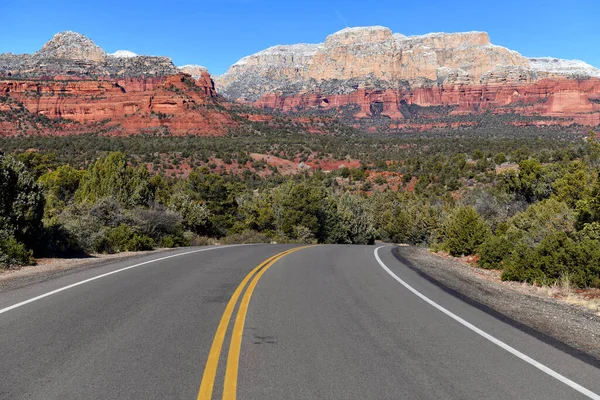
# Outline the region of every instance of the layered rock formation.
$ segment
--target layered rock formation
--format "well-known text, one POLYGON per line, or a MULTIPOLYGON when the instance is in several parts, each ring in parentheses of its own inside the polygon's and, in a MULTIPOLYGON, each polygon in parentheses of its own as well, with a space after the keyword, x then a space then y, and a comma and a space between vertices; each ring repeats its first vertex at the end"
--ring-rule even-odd
POLYGON ((57 34, 37 52, 31 55, 0 54, 0 135, 31 134, 72 134, 103 131, 112 134, 162 133, 175 134, 218 135, 225 134, 234 123, 234 119, 220 104, 211 78, 206 69, 197 66, 175 67, 169 57, 140 56, 127 50, 121 50, 109 55, 86 36, 72 32, 63 32, 57 34))
POLYGON ((419 36, 403 36, 383 27, 348 28, 327 37, 323 44, 307 44, 273 47, 242 59, 216 80, 217 90, 228 99, 286 111, 300 111, 308 109, 332 109, 349 105, 361 106, 355 118, 367 118, 375 115, 398 119, 407 118, 406 105, 445 107, 452 114, 478 113, 487 110, 499 113, 516 112, 531 116, 538 115, 561 118, 557 123, 573 122, 592 125, 600 124, 600 70, 582 62, 545 58, 529 59, 512 50, 491 44, 487 32, 447 33, 436 33, 419 36))
MULTIPOLYGON (((213 83, 209 75, 205 73, 197 80, 183 74, 164 77, 142 78, 125 78, 117 80, 75 80, 61 81, 21 80, 0 80, 0 114, 22 106, 34 115, 46 117, 57 122, 55 126, 59 131, 61 122, 73 121, 79 123, 78 130, 70 133, 85 133, 93 128, 106 131, 110 134, 167 133, 175 135, 191 134, 200 135, 220 135, 226 133, 228 128, 234 125, 232 116, 218 105, 213 83)), ((17 130, 24 124, 17 120, 10 123, 0 124, 0 135, 29 134, 34 132, 17 130)), ((42 129, 35 133, 56 134, 52 129, 42 129)))

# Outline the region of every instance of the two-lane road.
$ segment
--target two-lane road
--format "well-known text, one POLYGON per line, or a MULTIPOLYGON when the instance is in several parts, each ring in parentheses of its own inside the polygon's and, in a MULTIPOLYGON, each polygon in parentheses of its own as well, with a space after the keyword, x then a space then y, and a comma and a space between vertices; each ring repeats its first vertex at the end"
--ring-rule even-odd
POLYGON ((181 250, 78 271, 21 288, 0 292, 0 399, 329 399, 600 399, 600 369, 544 343, 439 289, 399 262, 392 254, 392 247, 354 246, 324 246, 254 245, 181 250))

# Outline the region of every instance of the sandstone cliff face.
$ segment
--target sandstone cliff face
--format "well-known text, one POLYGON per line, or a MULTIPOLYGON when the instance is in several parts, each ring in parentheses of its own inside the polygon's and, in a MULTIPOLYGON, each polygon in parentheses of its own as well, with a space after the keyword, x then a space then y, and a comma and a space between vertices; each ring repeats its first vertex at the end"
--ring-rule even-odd
MULTIPOLYGON (((90 132, 92 124, 96 129, 105 128, 112 134, 131 134, 161 132, 168 132, 175 135, 191 134, 202 135, 221 135, 226 133, 228 128, 234 125, 231 115, 218 106, 214 86, 209 74, 205 72, 197 81, 184 74, 150 78, 132 78, 97 80, 42 81, 38 80, 0 80, 0 109, 4 104, 4 111, 10 111, 11 105, 22 104, 32 115, 41 115, 60 122, 65 120, 74 121, 80 124, 76 130, 71 125, 70 134, 90 132)), ((18 131, 19 121, 12 124, 0 124, 0 135, 10 135, 24 133, 18 131)), ((39 133, 55 134, 47 130, 39 133)))
POLYGON ((377 114, 394 119, 402 119, 404 105, 441 106, 451 108, 454 114, 478 113, 487 110, 499 113, 518 112, 524 115, 539 115, 563 118, 575 123, 595 125, 600 123, 600 70, 582 62, 552 59, 529 59, 512 50, 491 44, 487 32, 437 33, 419 36, 407 36, 396 34, 384 27, 348 28, 329 36, 323 44, 277 46, 244 58, 216 80, 217 90, 228 99, 286 111, 299 111, 307 109, 332 109, 349 105, 359 105, 361 109, 354 117, 361 118, 371 117, 374 104, 380 110, 377 114))
MULTIPOLYGON (((393 33, 390 29, 383 27, 367 27, 363 28, 348 28, 327 37, 325 43, 316 45, 302 45, 276 46, 241 60, 222 76, 216 78, 217 88, 226 97, 236 100, 255 101, 263 95, 275 92, 295 93, 320 90, 330 87, 330 91, 323 94, 334 94, 338 86, 344 86, 344 82, 351 81, 355 85, 380 89, 397 88, 406 84, 417 87, 442 83, 480 83, 489 76, 495 79, 509 79, 509 74, 520 69, 530 70, 530 61, 516 52, 491 44, 488 35, 482 32, 474 32, 450 34, 440 33, 409 37, 393 33), (323 84, 329 81, 337 81, 332 85, 323 84)), ((519 79, 532 80, 531 74, 522 73, 519 79)))

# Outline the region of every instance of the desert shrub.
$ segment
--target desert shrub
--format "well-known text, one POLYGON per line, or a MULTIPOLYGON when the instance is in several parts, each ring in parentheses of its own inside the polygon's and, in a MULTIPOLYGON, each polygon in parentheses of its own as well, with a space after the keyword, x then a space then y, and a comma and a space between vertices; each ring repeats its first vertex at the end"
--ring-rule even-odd
MULTIPOLYGON (((56 224, 61 225, 72 237, 79 248, 88 253, 97 252, 96 248, 101 247, 99 243, 103 242, 102 238, 105 237, 105 231, 109 229, 104 222, 90 214, 91 205, 87 204, 71 204, 64 209, 56 218, 56 224)), ((103 249, 98 252, 110 252, 103 249)))
POLYGON ((262 233, 255 231, 247 230, 241 233, 233 234, 223 238, 221 241, 222 244, 247 244, 270 243, 272 239, 262 233))
POLYGON ((126 246, 126 251, 146 251, 154 249, 154 241, 149 237, 143 234, 135 233, 128 242, 126 246))
POLYGON ((130 251, 140 251, 153 249, 154 245, 154 241, 149 237, 137 232, 133 229, 125 224, 122 224, 117 227, 110 229, 107 234, 108 244, 112 250, 117 252, 130 251))
POLYGON ((533 203, 548 198, 552 193, 552 183, 554 179, 553 172, 543 165, 536 159, 525 159, 520 162, 518 172, 509 172, 502 175, 502 179, 503 187, 509 192, 515 194, 529 203, 533 203))
POLYGON ((118 249, 115 248, 112 243, 108 236, 111 228, 104 228, 99 231, 95 232, 90 236, 86 243, 86 251, 89 253, 101 253, 112 254, 118 252, 118 249))
POLYGON ((259 231, 272 236, 274 235, 277 228, 276 224, 276 220, 272 197, 270 191, 262 191, 264 192, 249 193, 238 197, 237 201, 239 205, 238 210, 246 228, 250 230, 259 231))
POLYGON ((24 164, 9 156, 5 156, 0 151, 0 231, 4 231, 10 236, 30 249, 35 249, 39 243, 39 237, 43 227, 42 222, 44 207, 43 188, 36 183, 34 177, 26 168, 24 164))
POLYGON ((597 174, 592 171, 587 165, 580 161, 574 161, 567 166, 567 171, 559 178, 553 182, 552 189, 554 193, 554 197, 559 201, 566 203, 571 208, 575 208, 577 202, 590 196, 592 191, 597 174))
POLYGON ((205 233, 209 231, 211 213, 207 206, 201 201, 193 200, 191 196, 183 192, 177 192, 170 197, 169 204, 169 209, 176 212, 181 216, 184 227, 187 229, 197 233, 205 233))
POLYGON ((5 232, 0 232, 0 269, 8 269, 20 266, 30 265, 34 263, 33 254, 31 250, 27 249, 25 245, 12 236, 5 232))
POLYGON ((525 281, 538 284, 548 285, 556 283, 562 277, 568 275, 573 284, 580 287, 592 286, 600 288, 600 242, 592 239, 585 239, 579 242, 574 241, 565 232, 556 232, 544 238, 537 247, 533 248, 522 243, 517 246, 507 263, 502 276, 503 280, 525 281))
POLYGON ((547 236, 555 232, 560 231, 565 232, 569 234, 575 232, 575 215, 572 209, 566 204, 554 199, 548 199, 532 205, 523 212, 517 214, 508 221, 508 234, 512 234, 514 238, 519 238, 524 241, 530 246, 534 246, 539 243, 547 236))
POLYGON ((142 234, 151 238, 156 242, 160 242, 164 237, 169 236, 174 240, 174 243, 184 243, 183 233, 182 218, 178 213, 165 209, 159 205, 152 208, 136 208, 127 212, 128 224, 133 227, 142 234))
MULTIPOLYGON (((105 197, 92 204, 88 212, 90 217, 96 219, 99 225, 109 227, 116 227, 127 222, 127 218, 124 213, 124 209, 114 197, 105 197)), ((82 209, 86 208, 85 205, 80 208, 82 209)))
POLYGON ((175 238, 171 236, 166 236, 160 239, 160 247, 163 248, 172 248, 179 247, 176 241, 176 238, 175 238))
POLYGON ((185 235, 186 242, 187 242, 189 246, 208 246, 213 245, 216 243, 215 239, 207 237, 208 236, 201 236, 196 234, 192 232, 186 232, 185 235))
POLYGON ((190 246, 192 238, 185 234, 178 235, 168 235, 160 238, 159 244, 160 242, 160 247, 165 248, 170 248, 190 246))
POLYGON ((48 172, 42 175, 38 180, 43 188, 46 199, 45 216, 47 218, 54 216, 62 210, 66 205, 72 201, 79 186, 80 181, 84 171, 77 170, 68 165, 58 166, 56 170, 48 172))
POLYGON ((110 153, 107 157, 98 159, 82 176, 76 195, 77 199, 83 202, 94 203, 100 199, 108 197, 114 198, 118 203, 127 207, 148 204, 152 195, 149 183, 149 174, 146 168, 142 166, 135 168, 128 165, 126 155, 122 153, 110 153))
POLYGON ((310 228, 300 225, 296 225, 293 230, 293 234, 291 238, 294 242, 304 244, 310 244, 317 243, 317 240, 313 232, 310 228))
POLYGON ((486 269, 503 269, 505 260, 510 255, 514 248, 515 243, 508 239, 507 235, 502 235, 498 236, 494 235, 489 235, 481 245, 478 253, 480 257, 478 261, 479 266, 486 269))
POLYGON ((296 183, 290 180, 275 189, 272 194, 273 198, 273 206, 277 231, 290 238, 301 240, 314 240, 313 238, 323 238, 322 226, 320 222, 322 215, 321 205, 326 196, 325 192, 321 186, 314 186, 307 182, 296 183))
POLYGON ((489 228, 483 219, 472 206, 467 207, 463 206, 453 210, 444 223, 443 229, 444 233, 444 247, 452 256, 469 255, 475 254, 479 247, 490 233, 489 228))
POLYGON ((581 230, 577 232, 577 239, 582 240, 588 239, 600 241, 600 222, 591 222, 593 223, 588 223, 583 226, 581 230))
POLYGON ((334 202, 334 208, 330 211, 334 212, 334 216, 324 223, 326 231, 328 229, 327 241, 332 243, 345 244, 373 244, 375 235, 374 227, 367 200, 359 196, 345 193, 339 196, 330 195, 334 202))
POLYGON ((411 193, 394 193, 389 191, 384 193, 374 195, 371 200, 371 210, 376 236, 385 241, 397 243, 420 244, 431 244, 435 242, 439 232, 440 216, 440 208, 423 198, 411 193))
POLYGON ((462 205, 473 206, 476 210, 493 229, 499 224, 505 222, 514 215, 527 209, 529 204, 522 200, 517 199, 515 195, 503 192, 499 190, 484 188, 476 188, 465 193, 461 202, 462 205))

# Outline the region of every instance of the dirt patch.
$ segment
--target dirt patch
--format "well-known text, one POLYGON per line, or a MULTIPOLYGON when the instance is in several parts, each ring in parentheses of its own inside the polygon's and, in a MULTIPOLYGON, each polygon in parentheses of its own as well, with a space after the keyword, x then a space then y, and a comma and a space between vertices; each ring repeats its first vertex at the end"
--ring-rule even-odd
MULTIPOLYGON (((464 300, 477 303, 514 322, 522 328, 529 328, 530 332, 539 338, 572 353, 594 365, 600 366, 600 317, 596 310, 573 300, 569 301, 559 295, 548 293, 546 289, 524 284, 511 282, 500 282, 500 271, 488 271, 473 267, 460 260, 443 257, 423 248, 401 246, 394 249, 394 254, 409 267, 423 274, 436 284, 459 293, 464 300)), ((576 296, 576 291, 570 296, 576 296)))

